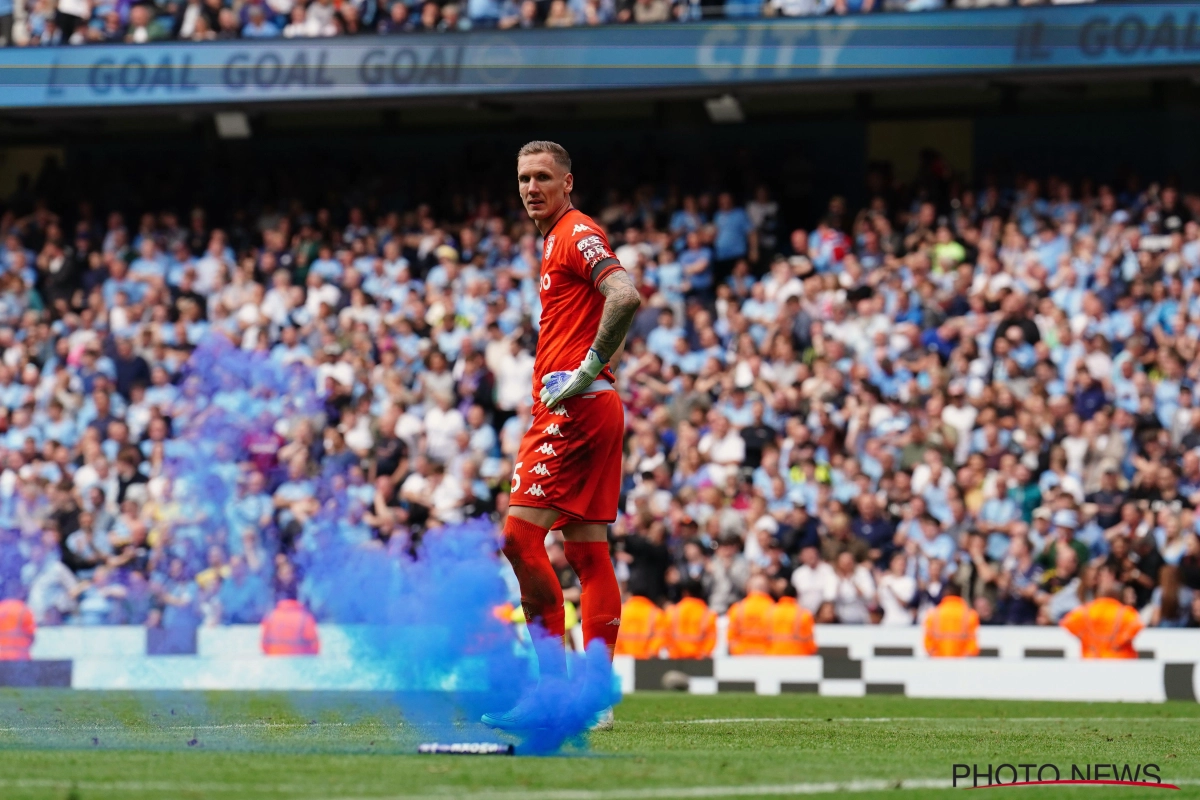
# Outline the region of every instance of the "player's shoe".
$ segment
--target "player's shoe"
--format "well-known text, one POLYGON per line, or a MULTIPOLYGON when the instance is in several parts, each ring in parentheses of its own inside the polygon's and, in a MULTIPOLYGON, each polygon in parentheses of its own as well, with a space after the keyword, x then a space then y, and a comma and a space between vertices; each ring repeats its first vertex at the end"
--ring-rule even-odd
POLYGON ((565 680, 556 678, 541 679, 531 690, 526 691, 517 704, 507 711, 495 711, 480 717, 480 721, 489 727, 504 730, 535 730, 551 727, 554 722, 554 711, 565 702, 569 687, 565 680))
POLYGON ((613 708, 610 706, 603 710, 590 728, 591 731, 611 731, 614 727, 614 715, 613 708))
POLYGON ((515 707, 507 711, 485 713, 481 718, 481 722, 490 727, 507 731, 535 730, 547 727, 550 723, 547 700, 535 690, 526 694, 515 707))

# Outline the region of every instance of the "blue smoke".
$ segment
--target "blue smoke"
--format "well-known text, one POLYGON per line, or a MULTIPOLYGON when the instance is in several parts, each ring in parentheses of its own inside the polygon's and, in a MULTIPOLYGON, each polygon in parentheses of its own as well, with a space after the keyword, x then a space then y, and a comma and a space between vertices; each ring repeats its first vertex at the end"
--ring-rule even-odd
MULTIPOLYGON (((501 543, 496 525, 485 519, 429 529, 414 537, 396 532, 388 543, 362 540, 362 501, 348 491, 345 474, 322 474, 312 481, 316 511, 300 527, 291 562, 300 578, 301 595, 321 621, 350 626, 352 659, 377 668, 382 664, 403 688, 392 698, 409 726, 417 726, 424 739, 446 741, 508 741, 479 723, 481 713, 507 709, 528 692, 536 695, 544 728, 516 733, 519 754, 553 754, 565 745, 586 746, 582 736, 602 709, 620 700, 603 642, 594 642, 585 654, 568 653, 569 681, 539 682, 533 648, 509 621, 498 619, 494 610, 508 600, 498 551, 501 543)), ((299 365, 284 366, 261 353, 243 351, 216 335, 198 346, 184 370, 183 392, 192 413, 177 416, 176 441, 168 452, 167 473, 187 523, 175 525, 168 547, 195 570, 212 544, 224 545, 241 532, 228 530, 226 511, 236 498, 241 463, 248 459, 247 442, 274 429, 279 421, 291 426, 304 419, 320 423, 327 410, 311 370, 299 365)), ((266 553, 272 558, 282 540, 277 532, 266 532, 266 553)), ((269 577, 275 562, 265 565, 269 577)))

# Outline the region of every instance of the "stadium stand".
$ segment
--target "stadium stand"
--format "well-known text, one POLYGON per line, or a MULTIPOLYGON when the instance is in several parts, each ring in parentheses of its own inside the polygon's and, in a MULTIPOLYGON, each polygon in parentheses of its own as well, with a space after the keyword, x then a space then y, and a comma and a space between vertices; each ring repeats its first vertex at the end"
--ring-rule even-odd
MULTIPOLYGON (((958 181, 933 158, 908 186, 878 180, 862 209, 832 197, 808 227, 784 225, 801 216, 763 189, 738 197, 719 180, 696 192, 673 186, 592 190, 593 208, 646 300, 618 374, 628 411, 623 513, 612 528, 618 573, 627 591, 661 603, 677 600, 684 581, 700 581, 710 607, 722 614, 761 573, 778 597, 789 583, 817 620, 915 626, 953 581, 986 625, 1051 624, 1094 596, 1105 572, 1151 627, 1200 626, 1200 414, 1192 389, 1200 371, 1200 196, 1158 182, 1019 178, 971 186, 958 181)), ((10 198, 2 217, 0 577, 9 593, 26 594, 39 626, 121 623, 156 627, 256 623, 280 599, 299 597, 326 623, 306 572, 305 537, 311 479, 344 480, 358 505, 340 533, 368 547, 408 542, 430 526, 504 511, 516 445, 528 422, 542 242, 518 208, 487 194, 457 194, 452 202, 377 205, 349 184, 333 203, 304 203, 282 193, 219 207, 138 206, 136 217, 94 203, 62 175, 49 170, 10 198), (193 348, 210 335, 316 371, 326 412, 250 442, 219 535, 185 551, 167 545, 186 533, 194 508, 171 494, 164 468, 192 402, 180 373, 193 348)))
POLYGON ((838 16, 862 14, 1018 5, 1010 0, 743 0, 466 0, 459 2, 388 0, 178 0, 134 3, 123 0, 0 0, 0 45, 41 46, 158 42, 171 40, 197 42, 285 38, 299 39, 370 34, 442 33, 475 30, 515 30, 539 27, 558 28, 632 23, 645 24, 732 18, 838 16))

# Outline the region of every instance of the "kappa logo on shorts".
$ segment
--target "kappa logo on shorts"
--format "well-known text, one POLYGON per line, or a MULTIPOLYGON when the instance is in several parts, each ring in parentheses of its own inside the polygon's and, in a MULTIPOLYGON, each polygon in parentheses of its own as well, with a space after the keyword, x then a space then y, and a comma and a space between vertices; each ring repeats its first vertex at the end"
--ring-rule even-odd
POLYGON ((549 456, 558 456, 552 445, 548 442, 541 445, 536 451, 549 456))
POLYGON ((569 419, 569 415, 563 405, 560 405, 552 409, 549 409, 549 411, 552 415, 561 416, 565 417, 569 419))
POLYGON ((551 473, 542 462, 538 462, 530 471, 532 473, 544 477, 550 477, 551 473))
POLYGON ((595 231, 586 224, 576 224, 573 229, 572 234, 573 235, 577 234, 583 231, 595 231))
POLYGON ((544 434, 559 436, 565 438, 558 423, 552 423, 544 429, 544 434))
POLYGON ((537 497, 545 497, 545 492, 539 484, 533 484, 525 490, 525 493, 537 497))

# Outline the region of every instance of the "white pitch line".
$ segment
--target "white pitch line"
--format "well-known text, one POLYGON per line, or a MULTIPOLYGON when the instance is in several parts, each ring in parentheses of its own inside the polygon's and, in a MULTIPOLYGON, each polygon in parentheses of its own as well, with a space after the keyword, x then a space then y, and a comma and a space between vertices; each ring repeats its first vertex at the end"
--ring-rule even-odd
MULTIPOLYGON (((857 793, 878 791, 944 789, 952 788, 952 781, 945 779, 905 779, 901 780, 864 780, 844 782, 826 782, 762 785, 703 786, 668 788, 586 790, 582 789, 554 789, 537 791, 462 793, 454 790, 454 795, 461 800, 564 800, 669 800, 673 798, 757 797, 857 793)), ((338 800, 430 800, 444 798, 446 794, 340 798, 338 800)), ((451 787, 443 787, 444 793, 451 787)))
POLYGON ((127 725, 66 723, 56 726, 8 726, 0 727, 0 733, 46 732, 51 731, 78 732, 123 732, 184 731, 309 728, 326 727, 349 727, 353 723, 337 722, 293 723, 263 722, 191 725, 182 724, 168 725, 158 725, 151 723, 144 723, 127 725))
POLYGON ((740 718, 710 718, 687 720, 665 720, 662 724, 677 725, 743 723, 810 723, 833 722, 873 723, 926 722, 964 722, 969 723, 992 722, 1057 722, 1061 723, 1078 722, 1185 722, 1200 725, 1200 717, 1033 717, 1016 718, 1010 717, 968 717, 964 718, 944 717, 837 717, 833 718, 817 717, 784 717, 758 718, 742 717, 740 718))
MULTIPOLYGON (((724 797, 759 797, 855 793, 902 790, 952 789, 952 781, 945 779, 907 779, 891 780, 877 779, 842 782, 820 782, 764 785, 669 787, 642 789, 614 789, 592 790, 568 788, 517 792, 465 792, 455 786, 441 786, 426 794, 404 795, 359 795, 338 800, 445 800, 450 796, 463 800, 658 800, 724 797)), ((77 789, 83 791, 170 794, 186 791, 220 794, 282 794, 310 796, 323 791, 310 785, 278 784, 140 782, 136 781, 78 781, 27 778, 23 779, 0 779, 0 789, 77 789)), ((1165 778, 1163 782, 1181 786, 1200 786, 1200 779, 1175 779, 1165 778)), ((318 795, 328 799, 328 792, 318 795)))
MULTIPOLYGON (((360 795, 339 800, 444 800, 450 795, 461 800, 668 800, 672 798, 757 797, 869 792, 874 791, 936 789, 951 788, 951 781, 944 779, 904 779, 900 780, 870 780, 762 785, 703 786, 668 788, 587 790, 570 788, 512 792, 462 792, 457 787, 443 786, 431 793, 412 795, 360 795)), ((73 787, 80 791, 150 793, 169 793, 184 791, 236 794, 264 793, 308 794, 321 791, 312 786, 226 783, 189 783, 121 781, 72 781, 57 779, 0 779, 0 789, 69 789, 73 787)))
POLYGON ((81 791, 150 793, 169 795, 184 791, 208 793, 253 794, 275 793, 300 794, 315 791, 312 785, 223 783, 207 782, 129 781, 106 781, 22 778, 18 779, 0 779, 0 788, 17 789, 68 789, 75 788, 81 791))

